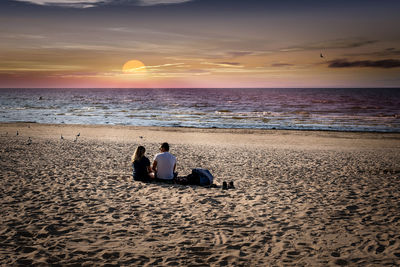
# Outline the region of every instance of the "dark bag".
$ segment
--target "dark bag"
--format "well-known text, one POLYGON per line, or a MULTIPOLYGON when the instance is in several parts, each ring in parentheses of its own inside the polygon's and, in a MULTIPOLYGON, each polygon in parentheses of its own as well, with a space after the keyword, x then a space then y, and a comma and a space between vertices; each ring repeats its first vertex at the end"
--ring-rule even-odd
POLYGON ((213 180, 214 178, 210 172, 206 169, 198 168, 194 168, 196 169, 192 169, 192 173, 191 174, 187 176, 187 179, 189 184, 198 185, 204 186, 213 184, 213 180))

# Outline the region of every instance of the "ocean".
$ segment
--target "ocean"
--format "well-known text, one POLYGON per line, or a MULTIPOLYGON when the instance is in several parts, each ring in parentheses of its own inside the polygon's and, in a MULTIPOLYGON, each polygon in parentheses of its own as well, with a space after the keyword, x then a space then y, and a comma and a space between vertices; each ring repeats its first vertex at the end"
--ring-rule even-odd
POLYGON ((400 132, 400 88, 342 88, 338 89, 328 88, 298 89, 200 89, 0 89, 0 122, 24 122, 62 124, 87 124, 177 127, 214 128, 275 129, 296 130, 317 130, 379 132, 400 132))

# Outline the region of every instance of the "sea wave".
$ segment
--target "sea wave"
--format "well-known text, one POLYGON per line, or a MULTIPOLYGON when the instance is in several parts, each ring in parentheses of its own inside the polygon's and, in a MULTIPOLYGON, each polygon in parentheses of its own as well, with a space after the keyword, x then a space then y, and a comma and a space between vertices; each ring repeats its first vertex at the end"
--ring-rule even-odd
POLYGON ((149 126, 169 126, 211 128, 299 129, 310 130, 371 131, 379 131, 400 132, 400 89, 368 89, 363 90, 343 89, 190 89, 114 89, 65 89, 61 90, 51 89, 0 89, 0 121, 36 121, 42 123, 102 124, 149 126))

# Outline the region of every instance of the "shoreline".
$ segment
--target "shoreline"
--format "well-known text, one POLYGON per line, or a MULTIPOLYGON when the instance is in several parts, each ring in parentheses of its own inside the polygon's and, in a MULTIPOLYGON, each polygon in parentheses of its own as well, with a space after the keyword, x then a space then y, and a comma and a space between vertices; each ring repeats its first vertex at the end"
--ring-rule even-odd
POLYGON ((340 130, 316 129, 288 129, 264 128, 240 128, 206 127, 201 127, 179 126, 141 126, 118 124, 82 124, 60 123, 43 123, 27 121, 11 121, 9 122, 0 122, 0 124, 17 124, 47 125, 51 125, 82 126, 107 127, 125 127, 151 129, 176 129, 199 130, 203 130, 238 131, 238 132, 243 131, 244 133, 259 132, 271 131, 294 132, 316 132, 339 133, 355 133, 386 134, 400 134, 400 130, 398 131, 378 131, 344 130, 340 130))
POLYGON ((391 136, 395 138, 400 137, 400 132, 376 131, 356 131, 348 130, 350 131, 335 130, 313 129, 270 129, 248 128, 228 128, 206 127, 196 128, 198 127, 176 126, 146 126, 124 125, 98 124, 77 124, 55 123, 22 122, 0 122, 0 126, 2 125, 11 127, 20 125, 23 126, 37 125, 41 126, 62 127, 68 128, 69 127, 98 128, 124 128, 138 130, 144 130, 161 131, 174 132, 178 131, 185 132, 207 132, 228 133, 251 134, 257 133, 260 134, 281 133, 285 134, 290 133, 296 134, 307 133, 311 133, 331 135, 337 133, 346 135, 347 134, 375 135, 382 135, 391 136))

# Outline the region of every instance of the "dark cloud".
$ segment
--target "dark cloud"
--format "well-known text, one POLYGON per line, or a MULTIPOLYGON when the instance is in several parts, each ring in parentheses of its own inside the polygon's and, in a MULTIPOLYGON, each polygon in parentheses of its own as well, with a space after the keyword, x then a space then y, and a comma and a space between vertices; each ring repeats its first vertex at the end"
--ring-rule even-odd
POLYGON ((383 51, 378 54, 381 55, 386 55, 384 56, 391 55, 400 55, 400 49, 392 48, 388 48, 383 51))
POLYGON ((226 65, 239 66, 240 64, 241 63, 233 62, 217 62, 217 64, 226 65))
POLYGON ((276 64, 271 64, 272 67, 282 67, 293 66, 293 64, 285 63, 274 63, 276 64))
POLYGON ((373 40, 351 39, 341 39, 337 40, 334 40, 323 42, 305 44, 303 45, 290 47, 283 49, 280 50, 283 52, 293 52, 309 50, 318 50, 337 49, 356 48, 376 43, 379 41, 373 40))
POLYGON ((364 41, 355 41, 347 43, 342 43, 338 42, 335 47, 335 45, 332 46, 332 48, 354 48, 363 46, 376 43, 378 42, 375 40, 366 40, 364 41))
POLYGON ((330 61, 328 66, 331 68, 341 68, 362 67, 383 68, 393 68, 400 67, 400 60, 396 59, 377 60, 375 61, 370 60, 354 61, 348 61, 344 59, 338 59, 340 60, 336 60, 330 61))
POLYGON ((400 55, 400 49, 392 48, 388 48, 381 51, 370 52, 366 53, 354 53, 344 54, 344 56, 372 56, 385 57, 396 56, 400 55))

